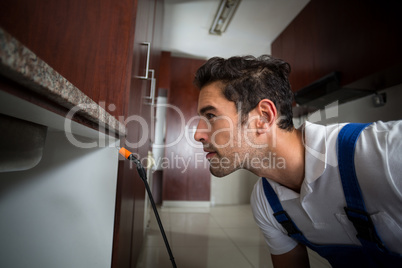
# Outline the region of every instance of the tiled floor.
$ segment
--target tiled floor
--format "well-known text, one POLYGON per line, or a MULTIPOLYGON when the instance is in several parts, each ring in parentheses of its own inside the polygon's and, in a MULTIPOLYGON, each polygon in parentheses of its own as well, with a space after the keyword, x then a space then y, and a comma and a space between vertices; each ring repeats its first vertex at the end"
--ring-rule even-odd
MULTIPOLYGON (((171 248, 178 268, 262 268, 271 267, 270 254, 265 244, 263 237, 254 221, 249 204, 238 206, 221 206, 209 208, 159 208, 158 210, 171 248)), ((150 225, 146 232, 144 246, 136 268, 163 268, 172 266, 155 218, 152 212, 150 225)), ((309 256, 311 267, 330 267, 319 257, 314 254, 309 256)))

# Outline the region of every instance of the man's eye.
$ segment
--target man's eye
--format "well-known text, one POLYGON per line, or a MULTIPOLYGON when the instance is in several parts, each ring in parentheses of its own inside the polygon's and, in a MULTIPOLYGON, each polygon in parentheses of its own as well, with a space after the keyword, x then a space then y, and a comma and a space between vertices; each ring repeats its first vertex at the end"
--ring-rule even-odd
POLYGON ((208 113, 204 116, 209 120, 212 119, 216 116, 214 114, 208 113))

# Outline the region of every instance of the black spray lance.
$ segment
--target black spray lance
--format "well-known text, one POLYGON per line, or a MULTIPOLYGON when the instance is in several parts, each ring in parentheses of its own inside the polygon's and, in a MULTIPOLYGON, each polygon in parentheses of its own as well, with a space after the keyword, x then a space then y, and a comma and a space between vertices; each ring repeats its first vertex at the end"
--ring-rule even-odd
POLYGON ((158 225, 164 241, 173 267, 175 268, 177 267, 171 250, 168 241, 161 221, 151 192, 149 186, 147 179, 146 172, 141 163, 131 152, 124 148, 119 149, 119 153, 127 159, 132 161, 135 162, 137 169, 138 173, 145 185, 146 190, 152 206, 158 225))

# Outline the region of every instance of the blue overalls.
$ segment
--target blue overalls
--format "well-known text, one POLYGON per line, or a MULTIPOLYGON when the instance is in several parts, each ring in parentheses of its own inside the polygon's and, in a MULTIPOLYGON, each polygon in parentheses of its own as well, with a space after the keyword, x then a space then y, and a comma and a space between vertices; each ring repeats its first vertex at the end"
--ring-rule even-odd
POLYGON ((345 209, 348 218, 353 224, 357 232, 357 237, 363 246, 349 245, 319 245, 311 243, 302 233, 290 217, 283 209, 278 197, 269 183, 265 178, 262 178, 264 191, 267 199, 273 210, 275 218, 284 228, 287 232, 289 236, 313 250, 329 261, 332 267, 394 267, 402 267, 402 255, 389 251, 380 238, 372 221, 366 209, 360 188, 357 179, 354 166, 354 153, 356 142, 363 129, 370 124, 357 124, 353 123, 347 125, 342 128, 338 136, 338 161, 342 184, 347 205, 345 209))

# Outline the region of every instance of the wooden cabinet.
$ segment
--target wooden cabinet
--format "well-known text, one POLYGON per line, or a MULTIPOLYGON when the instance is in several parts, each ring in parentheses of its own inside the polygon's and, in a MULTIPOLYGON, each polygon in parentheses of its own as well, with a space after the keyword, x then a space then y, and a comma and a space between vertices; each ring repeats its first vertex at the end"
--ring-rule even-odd
POLYGON ((292 70, 290 80, 293 90, 296 91, 333 72, 340 72, 340 85, 347 88, 373 91, 394 85, 402 82, 401 76, 394 73, 400 73, 402 65, 402 53, 400 49, 402 45, 402 21, 399 16, 402 9, 400 1, 387 0, 383 1, 350 1, 344 0, 334 1, 312 0, 276 39, 272 44, 272 56, 286 60, 291 64, 292 70))
POLYGON ((171 57, 169 71, 170 78, 163 81, 170 80, 170 86, 168 96, 168 103, 178 108, 180 112, 173 109, 167 109, 166 142, 165 156, 172 166, 163 170, 163 181, 162 194, 163 202, 176 201, 210 201, 210 178, 209 165, 205 158, 205 154, 202 148, 195 148, 201 144, 194 140, 194 131, 198 123, 197 116, 197 108, 199 91, 193 84, 194 75, 197 70, 206 61, 186 58, 171 57))
MULTIPOLYGON (((79 0, 57 1, 5 0, 0 2, 0 26, 17 39, 85 94, 118 119, 126 123, 126 137, 122 137, 122 144, 134 153, 138 154, 143 161, 151 147, 153 124, 152 112, 153 108, 146 97, 150 95, 151 80, 138 78, 145 75, 145 65, 154 70, 154 78, 158 79, 163 15, 163 0, 79 0), (148 48, 142 42, 150 42, 149 65, 147 61, 148 48)), ((112 263, 112 267, 135 267, 143 239, 143 226, 145 189, 134 165, 126 160, 120 159, 118 173, 112 263)), ((11 85, 9 92, 31 100, 37 98, 32 92, 23 88, 11 85)), ((49 100, 46 109, 58 105, 49 100)), ((66 109, 57 111, 62 115, 66 114, 66 109)))
MULTIPOLYGON (((132 59, 132 71, 130 78, 129 105, 126 124, 127 130, 127 136, 122 145, 138 156, 142 163, 146 165, 148 152, 151 148, 154 126, 154 108, 151 104, 152 86, 156 89, 159 75, 159 65, 161 50, 161 42, 163 14, 163 0, 138 0, 135 27, 135 36, 132 59), (156 78, 153 86, 152 77, 156 78)), ((115 234, 112 267, 135 267, 143 243, 144 213, 145 190, 143 182, 138 175, 136 167, 130 162, 122 160, 119 164, 118 187, 116 201, 115 234)))
POLYGON ((0 4, 0 26, 2 27, 68 80, 85 94, 105 108, 113 116, 124 116, 128 109, 128 91, 130 83, 132 48, 134 37, 135 1, 129 0, 103 0, 99 1, 81 0, 57 1, 3 0, 0 4))

